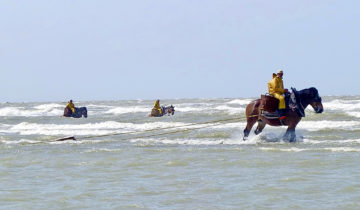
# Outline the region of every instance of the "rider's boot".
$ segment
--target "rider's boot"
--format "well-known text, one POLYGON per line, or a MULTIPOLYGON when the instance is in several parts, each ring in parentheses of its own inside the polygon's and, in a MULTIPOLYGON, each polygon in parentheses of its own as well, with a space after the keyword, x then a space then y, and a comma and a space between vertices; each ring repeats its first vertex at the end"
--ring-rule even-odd
POLYGON ((279 117, 280 115, 279 119, 281 124, 284 125, 285 125, 285 120, 286 118, 285 113, 285 109, 279 109, 279 117))

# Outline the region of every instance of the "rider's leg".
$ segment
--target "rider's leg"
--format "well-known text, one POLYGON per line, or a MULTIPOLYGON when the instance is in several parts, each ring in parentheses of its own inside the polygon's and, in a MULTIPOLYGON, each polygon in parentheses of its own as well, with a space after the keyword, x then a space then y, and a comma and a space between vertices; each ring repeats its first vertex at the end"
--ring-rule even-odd
POLYGON ((285 119, 286 118, 285 113, 285 108, 286 108, 285 104, 285 100, 283 95, 281 94, 276 93, 274 94, 273 94, 275 98, 276 98, 280 101, 279 102, 278 108, 279 112, 280 119, 281 118, 285 119))
POLYGON ((274 94, 273 94, 275 98, 279 99, 279 103, 278 107, 279 113, 280 118, 279 118, 282 125, 284 125, 284 120, 286 119, 285 112, 285 107, 286 109, 285 103, 285 99, 283 95, 281 94, 276 93, 274 94))
POLYGON ((279 99, 279 103, 278 108, 281 109, 285 109, 286 108, 285 103, 285 99, 283 95, 281 94, 279 94, 275 93, 274 96, 275 98, 279 99))

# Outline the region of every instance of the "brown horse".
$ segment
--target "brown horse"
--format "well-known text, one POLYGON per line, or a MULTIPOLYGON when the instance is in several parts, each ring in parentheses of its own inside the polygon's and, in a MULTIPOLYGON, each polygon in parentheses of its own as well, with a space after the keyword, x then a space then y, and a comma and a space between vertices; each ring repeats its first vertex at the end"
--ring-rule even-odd
MULTIPOLYGON (((288 127, 283 139, 293 143, 296 140, 295 129, 297 125, 300 121, 302 117, 298 113, 296 110, 289 109, 287 108, 285 112, 286 118, 282 124, 278 118, 274 119, 269 119, 261 114, 260 105, 260 99, 258 99, 253 101, 248 104, 246 108, 247 124, 246 128, 244 130, 244 141, 247 138, 254 124, 258 121, 258 125, 255 131, 256 136, 257 135, 262 132, 267 123, 272 126, 280 126, 284 125, 288 127)), ((316 113, 322 113, 323 109, 322 100, 318 93, 318 90, 314 87, 302 90, 297 92, 298 96, 298 104, 304 111, 308 105, 312 106, 316 113)))
POLYGON ((175 111, 174 106, 172 105, 170 106, 162 106, 161 108, 162 110, 162 114, 161 115, 157 109, 152 109, 151 114, 150 112, 149 117, 161 117, 167 114, 168 115, 174 115, 175 111))

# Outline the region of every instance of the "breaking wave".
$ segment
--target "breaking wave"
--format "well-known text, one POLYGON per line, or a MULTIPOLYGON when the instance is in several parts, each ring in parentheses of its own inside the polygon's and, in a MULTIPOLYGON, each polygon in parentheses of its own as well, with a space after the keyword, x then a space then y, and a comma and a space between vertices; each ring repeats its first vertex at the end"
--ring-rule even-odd
POLYGON ((333 101, 323 103, 324 108, 330 110, 345 111, 349 111, 360 110, 360 100, 341 100, 337 99, 335 100, 331 100, 333 101))
POLYGON ((48 116, 61 116, 63 113, 63 109, 59 109, 58 106, 50 105, 51 106, 43 105, 39 105, 41 106, 37 106, 31 109, 27 109, 23 107, 8 107, 0 108, 0 116, 10 116, 29 117, 48 116))
POLYGON ((112 114, 119 115, 129 113, 146 113, 151 111, 151 110, 149 111, 149 108, 143 107, 136 106, 132 107, 119 107, 113 108, 105 112, 107 114, 112 114))

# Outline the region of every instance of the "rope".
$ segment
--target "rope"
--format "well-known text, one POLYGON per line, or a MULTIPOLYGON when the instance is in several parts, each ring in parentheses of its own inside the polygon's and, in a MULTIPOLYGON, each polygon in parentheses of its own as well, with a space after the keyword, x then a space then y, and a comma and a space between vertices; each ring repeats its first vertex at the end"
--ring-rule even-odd
MULTIPOLYGON (((165 128, 157 128, 149 129, 141 131, 125 132, 115 132, 107 134, 101 135, 95 135, 76 138, 75 137, 75 136, 63 138, 51 141, 50 142, 62 141, 69 140, 80 140, 96 138, 103 137, 121 135, 125 135, 141 133, 145 133, 155 131, 172 129, 177 128, 187 127, 196 125, 200 125, 213 124, 217 123, 237 120, 246 119, 246 117, 236 117, 238 118, 233 118, 218 120, 210 121, 199 123, 193 123, 185 125, 167 127, 165 128)), ((179 130, 168 132, 157 134, 153 134, 144 136, 136 137, 129 137, 121 140, 134 139, 148 137, 163 135, 181 132, 192 130, 200 129, 208 127, 217 126, 215 125, 207 125, 209 126, 205 126, 197 128, 190 128, 183 130, 179 130)))
MULTIPOLYGON (((190 131, 200 129, 216 126, 216 125, 206 125, 208 126, 204 126, 199 128, 189 128, 181 130, 169 131, 170 132, 159 133, 155 134, 145 135, 134 137, 121 138, 120 140, 126 140, 135 139, 146 138, 155 136, 159 136, 164 135, 177 133, 190 131)), ((216 124, 218 125, 220 124, 216 124)))

